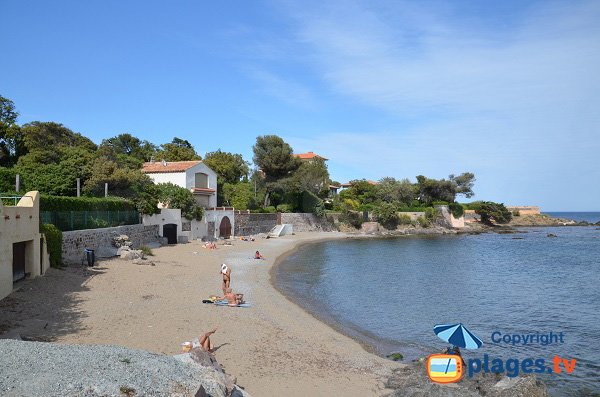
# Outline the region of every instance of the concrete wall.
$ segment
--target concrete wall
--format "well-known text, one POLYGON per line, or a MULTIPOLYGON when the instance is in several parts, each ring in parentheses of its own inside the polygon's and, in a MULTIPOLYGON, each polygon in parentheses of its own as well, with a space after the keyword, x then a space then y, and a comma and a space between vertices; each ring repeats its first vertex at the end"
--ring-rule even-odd
POLYGON ((177 236, 190 234, 182 232, 182 224, 181 209, 161 209, 161 212, 159 214, 149 215, 144 215, 142 219, 142 224, 148 226, 154 225, 158 226, 158 234, 163 237, 163 226, 166 224, 177 224, 177 236))
POLYGON ((236 236, 246 236, 261 233, 268 233, 272 228, 278 224, 278 214, 248 213, 237 213, 236 211, 234 230, 236 236))
POLYGON ((80 264, 82 260, 85 248, 94 249, 98 258, 114 256, 116 253, 116 249, 112 244, 112 238, 121 235, 127 235, 136 247, 156 241, 159 237, 159 225, 141 225, 129 225, 107 228, 81 230, 75 231, 63 232, 63 236, 62 259, 65 264, 80 264))
POLYGON ((196 196, 202 196, 197 199, 199 204, 204 206, 208 208, 212 207, 216 207, 217 203, 217 174, 204 163, 200 163, 190 168, 186 172, 186 182, 185 187, 190 189, 195 187, 195 173, 202 173, 207 174, 208 178, 208 188, 216 190, 210 195, 202 195, 196 194, 196 196), (207 198, 207 202, 204 200, 207 198))
POLYGON ((25 243, 25 273, 30 277, 42 275, 49 266, 49 260, 45 244, 39 231, 40 224, 39 211, 39 192, 32 191, 25 194, 15 206, 3 206, 0 201, 0 300, 12 292, 13 288, 13 243, 25 243))
POLYGON ((169 173, 148 173, 147 175, 156 183, 172 183, 178 186, 186 188, 186 172, 171 172, 169 173))
POLYGON ((236 228, 236 220, 239 215, 232 209, 226 209, 224 208, 217 208, 209 209, 205 210, 205 214, 203 220, 206 226, 206 234, 199 238, 205 237, 209 239, 215 239, 219 238, 219 231, 220 225, 224 217, 228 217, 231 224, 232 230, 232 236, 238 235, 236 228))
POLYGON ((292 224, 294 232, 323 231, 330 231, 335 230, 333 223, 326 218, 321 218, 311 213, 281 213, 281 224, 292 224))
POLYGON ((420 217, 425 216, 425 212, 400 212, 396 213, 400 216, 401 215, 408 215, 412 221, 416 220, 420 217))
POLYGON ((519 211, 519 215, 525 216, 526 215, 539 215, 540 213, 540 207, 538 206, 507 206, 506 208, 511 212, 515 211, 519 211))
POLYGON ((465 220, 464 215, 459 218, 455 218, 449 210, 449 207, 445 205, 441 205, 439 206, 435 206, 441 216, 442 226, 454 228, 463 228, 465 225, 465 220))
POLYGON ((480 221, 480 216, 477 214, 476 214, 475 210, 465 210, 464 213, 464 221, 467 223, 480 221))

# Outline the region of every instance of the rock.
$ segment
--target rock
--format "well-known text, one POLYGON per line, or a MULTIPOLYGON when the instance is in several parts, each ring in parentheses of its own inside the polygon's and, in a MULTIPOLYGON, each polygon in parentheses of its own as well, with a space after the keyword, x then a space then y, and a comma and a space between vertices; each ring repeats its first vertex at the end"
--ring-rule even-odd
POLYGON ((0 340, 0 351, 4 352, 0 360, 0 366, 9 371, 3 371, 0 380, 0 388, 4 395, 37 397, 58 396, 70 397, 83 396, 94 397, 123 395, 119 390, 135 390, 135 396, 205 395, 215 397, 250 396, 235 385, 228 385, 224 373, 212 367, 203 366, 194 362, 183 362, 175 357, 163 355, 117 346, 89 345, 75 345, 7 340, 0 340), (190 392, 174 394, 174 385, 178 385, 178 389, 190 392), (27 374, 26 380, 22 374, 27 374))
POLYGON ((116 254, 117 256, 121 256, 123 253, 124 252, 130 251, 132 249, 128 246, 121 246, 116 250, 116 254))
POLYGON ((121 247, 125 246, 129 246, 130 247, 133 243, 129 240, 129 236, 125 235, 118 235, 120 236, 113 237, 112 241, 114 246, 118 248, 121 247))
POLYGON ((550 233, 546 235, 548 236, 546 237, 553 238, 557 237, 558 236, 552 233, 550 233))
POLYGON ((364 222, 361 226, 360 232, 367 234, 373 234, 378 232, 379 230, 379 224, 376 222, 364 222))
POLYGON ((120 256, 121 259, 130 260, 139 259, 143 259, 143 252, 140 250, 126 250, 121 253, 120 256))

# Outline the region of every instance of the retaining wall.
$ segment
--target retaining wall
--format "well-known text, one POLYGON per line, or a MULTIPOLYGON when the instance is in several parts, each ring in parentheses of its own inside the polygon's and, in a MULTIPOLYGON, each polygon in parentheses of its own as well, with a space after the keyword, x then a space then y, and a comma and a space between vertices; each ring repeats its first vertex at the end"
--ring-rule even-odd
POLYGON ((281 224, 289 224, 293 225, 293 231, 296 232, 323 231, 331 231, 335 229, 332 222, 326 218, 317 217, 317 216, 311 213, 281 213, 281 224))
POLYGON ((246 236, 261 233, 268 233, 272 228, 278 224, 278 214, 254 213, 236 213, 235 215, 234 236, 246 236))
POLYGON ((159 237, 159 226, 155 225, 147 226, 139 224, 137 225, 129 225, 107 228, 81 230, 75 231, 63 232, 62 260, 66 264, 80 264, 82 260, 85 248, 94 249, 97 257, 110 257, 116 255, 116 249, 112 244, 113 237, 121 235, 127 235, 136 247, 156 241, 159 237))

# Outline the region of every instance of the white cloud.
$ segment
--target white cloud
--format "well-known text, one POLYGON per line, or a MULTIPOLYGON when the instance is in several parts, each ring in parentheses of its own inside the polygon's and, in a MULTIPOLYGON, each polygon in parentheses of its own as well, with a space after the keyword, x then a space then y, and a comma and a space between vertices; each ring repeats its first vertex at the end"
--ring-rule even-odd
POLYGON ((374 108, 383 110, 397 117, 398 123, 385 131, 347 132, 332 131, 308 142, 292 137, 299 149, 321 150, 332 159, 332 166, 351 176, 349 170, 362 172, 371 178, 387 175, 413 176, 420 172, 436 176, 468 169, 479 173, 479 188, 489 199, 542 202, 555 209, 578 206, 582 209, 598 208, 592 200, 593 192, 574 198, 565 192, 585 184, 588 178, 600 179, 600 117, 596 114, 600 104, 600 78, 596 75, 600 67, 600 2, 541 3, 522 15, 507 29, 501 25, 462 24, 464 20, 447 18, 458 13, 445 7, 438 13, 411 3, 394 3, 397 7, 383 11, 358 3, 342 4, 291 10, 298 27, 298 37, 313 49, 311 60, 317 74, 321 75, 332 90, 374 108), (554 197, 538 197, 536 190, 553 191, 554 197), (414 127, 407 129, 401 121, 409 119, 414 127))

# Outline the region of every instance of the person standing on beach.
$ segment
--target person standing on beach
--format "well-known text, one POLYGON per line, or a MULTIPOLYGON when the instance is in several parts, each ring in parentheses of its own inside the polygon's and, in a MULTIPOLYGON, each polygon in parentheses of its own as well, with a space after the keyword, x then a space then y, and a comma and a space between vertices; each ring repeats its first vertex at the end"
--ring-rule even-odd
POLYGON ((223 278, 223 282, 222 287, 223 293, 225 296, 227 288, 230 288, 231 274, 231 270, 226 264, 222 264, 221 269, 221 273, 223 278))

